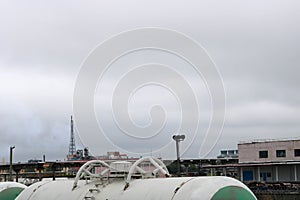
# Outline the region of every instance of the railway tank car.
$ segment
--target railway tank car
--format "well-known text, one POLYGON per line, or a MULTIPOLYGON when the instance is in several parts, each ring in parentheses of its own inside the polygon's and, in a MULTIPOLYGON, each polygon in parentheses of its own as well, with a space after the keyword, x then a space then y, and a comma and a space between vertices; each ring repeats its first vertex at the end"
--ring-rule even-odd
POLYGON ((24 190, 17 198, 17 200, 66 200, 70 199, 75 200, 163 200, 222 200, 256 200, 255 195, 241 182, 232 178, 222 176, 200 177, 170 177, 166 166, 158 159, 150 157, 145 157, 137 161, 133 164, 129 162, 114 162, 109 165, 102 161, 97 160, 88 162, 83 165, 78 172, 75 179, 51 181, 42 181, 34 184, 24 190), (158 178, 158 174, 166 176, 165 178, 158 178), (153 166, 145 169, 149 165, 153 166))

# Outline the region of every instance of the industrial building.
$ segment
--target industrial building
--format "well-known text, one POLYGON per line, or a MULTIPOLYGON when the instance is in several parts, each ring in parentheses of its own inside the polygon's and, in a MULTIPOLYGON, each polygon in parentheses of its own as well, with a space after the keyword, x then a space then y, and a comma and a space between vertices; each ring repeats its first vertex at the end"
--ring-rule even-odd
POLYGON ((218 155, 217 158, 238 158, 238 150, 221 150, 219 157, 218 155))
POLYGON ((283 139, 281 140, 258 140, 247 142, 242 142, 238 144, 239 160, 238 168, 240 176, 240 180, 244 182, 250 181, 267 182, 296 182, 300 180, 300 139, 283 139))

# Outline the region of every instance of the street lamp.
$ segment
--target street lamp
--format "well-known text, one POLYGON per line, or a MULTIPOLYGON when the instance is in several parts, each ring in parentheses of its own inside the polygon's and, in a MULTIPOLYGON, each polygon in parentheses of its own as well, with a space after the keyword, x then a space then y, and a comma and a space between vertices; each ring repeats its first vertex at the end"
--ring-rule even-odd
POLYGON ((179 142, 183 141, 185 139, 185 135, 173 135, 173 140, 177 141, 176 142, 176 146, 177 160, 177 175, 180 176, 180 159, 179 146, 179 142))
POLYGON ((10 149, 10 162, 9 177, 9 181, 10 181, 14 180, 12 178, 12 172, 13 168, 12 170, 12 164, 13 150, 15 147, 16 146, 11 146, 10 149))

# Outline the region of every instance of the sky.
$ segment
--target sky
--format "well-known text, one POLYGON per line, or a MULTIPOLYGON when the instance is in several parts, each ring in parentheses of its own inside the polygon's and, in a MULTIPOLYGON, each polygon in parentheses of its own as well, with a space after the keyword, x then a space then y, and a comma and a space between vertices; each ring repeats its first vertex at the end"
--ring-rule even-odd
MULTIPOLYGON (((144 27, 156 27, 175 30, 185 34, 197 41, 206 50, 218 69, 223 81, 226 95, 226 115, 222 134, 208 157, 216 157, 221 149, 235 149, 240 141, 259 139, 293 138, 300 136, 300 82, 299 77, 300 67, 300 5, 299 1, 256 0, 252 1, 170 1, 140 1, 136 0, 116 1, 21 1, 1 0, 0 5, 0 157, 8 160, 10 146, 17 146, 14 150, 14 162, 32 159, 41 159, 44 153, 47 160, 63 160, 68 152, 70 130, 69 125, 70 117, 73 113, 73 94, 79 72, 84 61, 93 49, 112 36, 124 31, 144 27)), ((128 102, 131 119, 143 126, 150 122, 147 113, 148 106, 160 101, 167 105, 168 131, 176 129, 178 118, 177 102, 171 93, 158 86, 151 86, 139 91, 128 102)), ((109 102, 110 94, 109 85, 119 79, 121 71, 116 64, 106 79, 106 87, 98 87, 96 94, 96 113, 104 112, 106 108, 101 100, 109 102)), ((207 91, 195 81, 196 77, 193 72, 187 69, 185 73, 197 92, 204 117, 200 126, 206 131, 210 109, 207 91)), ((114 150, 134 152, 140 152, 143 146, 128 140, 116 141, 122 149, 99 142, 102 148, 91 150, 98 155, 114 150)), ((166 62, 181 63, 170 56, 149 51, 142 54, 130 55, 121 65, 150 56, 158 60, 164 58, 166 62)), ((197 158, 201 137, 182 155, 188 158, 197 158)), ((103 117, 106 131, 114 130, 112 124, 103 117)), ((77 146, 90 146, 81 141, 77 133, 76 138, 77 146)), ((174 152, 170 153, 158 152, 157 155, 174 157, 174 152)))

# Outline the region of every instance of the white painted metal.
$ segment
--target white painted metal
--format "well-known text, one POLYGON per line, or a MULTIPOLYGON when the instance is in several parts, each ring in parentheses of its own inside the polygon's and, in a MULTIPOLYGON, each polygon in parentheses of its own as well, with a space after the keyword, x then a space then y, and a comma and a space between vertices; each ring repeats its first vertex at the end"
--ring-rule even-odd
POLYGON ((110 166, 106 163, 104 161, 98 160, 93 160, 85 163, 79 170, 76 175, 75 180, 73 184, 73 188, 74 190, 77 186, 77 182, 82 178, 98 178, 102 179, 104 175, 108 173, 110 170, 110 166), (102 173, 96 174, 92 172, 91 173, 91 169, 93 169, 96 167, 106 167, 106 169, 101 172, 102 173))
POLYGON ((135 179, 130 182, 130 186, 124 192, 124 181, 120 179, 116 180, 113 180, 109 183, 104 184, 98 181, 87 184, 82 180, 78 182, 78 186, 72 191, 73 184, 73 180, 63 181, 40 182, 33 185, 21 193, 17 200, 39 200, 43 199, 48 200, 64 200, 68 199, 77 200, 91 199, 98 200, 141 200, 139 199, 148 200, 188 200, 211 199, 214 194, 221 188, 228 186, 234 186, 241 187, 251 192, 247 187, 240 182, 234 179, 226 177, 187 177, 183 178, 164 178, 142 179, 135 179))
MULTIPOLYGON (((21 193, 16 200, 39 200, 43 199, 48 200, 64 200, 68 199, 77 200, 142 200, 189 200, 210 199, 222 188, 229 186, 233 186, 247 190, 249 193, 253 194, 244 184, 234 179, 226 177, 193 177, 171 178, 146 178, 134 179, 135 173, 150 174, 138 166, 144 161, 150 162, 155 168, 154 173, 159 171, 167 175, 168 173, 166 166, 162 162, 157 159, 148 157, 140 160, 133 164, 127 173, 128 173, 127 179, 125 180, 126 177, 119 177, 117 176, 108 178, 101 177, 97 179, 85 180, 76 179, 76 187, 74 187, 74 180, 43 181, 32 185, 21 193)), ((89 166, 97 164, 102 164, 107 167, 106 163, 94 162, 87 163, 76 177, 79 177, 83 174, 91 177, 91 175, 94 177, 89 166)), ((108 167, 114 166, 114 170, 118 170, 115 164, 108 167)))
POLYGON ((28 187, 20 183, 12 182, 0 182, 0 200, 13 200, 26 188, 28 187))
POLYGON ((135 162, 130 169, 127 177, 125 189, 128 187, 132 177, 133 173, 137 172, 141 173, 143 177, 148 178, 152 176, 153 177, 155 177, 158 172, 160 172, 166 176, 169 177, 170 175, 167 168, 162 161, 156 158, 150 157, 144 157, 135 162), (151 172, 146 172, 138 166, 140 164, 146 161, 150 161, 150 163, 154 165, 155 169, 151 172))
POLYGON ((11 188, 23 188, 23 189, 27 188, 27 186, 20 183, 14 182, 0 182, 0 192, 6 189, 11 188))
POLYGON ((279 180, 278 175, 278 166, 275 166, 275 180, 278 181, 279 180))
POLYGON ((111 173, 126 172, 128 172, 130 169, 132 165, 132 163, 127 161, 117 161, 110 164, 110 166, 111 169, 110 170, 111 173))

